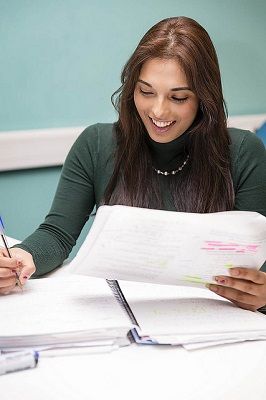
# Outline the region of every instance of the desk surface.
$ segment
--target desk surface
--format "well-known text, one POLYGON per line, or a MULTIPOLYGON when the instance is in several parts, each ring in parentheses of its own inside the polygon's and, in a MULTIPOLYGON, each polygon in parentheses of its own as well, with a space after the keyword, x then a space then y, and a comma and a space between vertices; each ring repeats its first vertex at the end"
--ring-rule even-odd
MULTIPOLYGON (((90 354, 54 357, 40 357, 39 364, 35 369, 0 376, 0 400, 22 399, 31 400, 48 400, 52 399, 61 400, 103 400, 107 399, 130 400, 136 399, 163 400, 266 400, 265 377, 266 341, 258 341, 233 344, 198 350, 186 351, 182 347, 133 345, 116 350, 110 353, 96 354, 90 354)), ((57 276, 65 273, 68 269, 64 267, 51 275, 57 276)))
POLYGON ((249 342, 189 352, 180 347, 165 346, 161 347, 132 345, 110 353, 102 354, 90 354, 79 356, 65 356, 49 358, 41 357, 38 368, 0 376, 1 400, 25 399, 30 400, 68 399, 79 400, 132 399, 199 400, 265 400, 265 370, 266 342, 249 342))

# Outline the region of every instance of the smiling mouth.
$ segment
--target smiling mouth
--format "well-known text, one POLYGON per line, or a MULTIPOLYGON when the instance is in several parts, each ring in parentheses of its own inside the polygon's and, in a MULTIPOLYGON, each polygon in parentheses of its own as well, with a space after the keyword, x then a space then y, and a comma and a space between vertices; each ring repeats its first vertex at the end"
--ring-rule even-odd
POLYGON ((169 130, 172 126, 173 125, 174 125, 176 121, 158 121, 150 117, 148 118, 150 119, 153 129, 156 130, 158 132, 165 132, 169 130))

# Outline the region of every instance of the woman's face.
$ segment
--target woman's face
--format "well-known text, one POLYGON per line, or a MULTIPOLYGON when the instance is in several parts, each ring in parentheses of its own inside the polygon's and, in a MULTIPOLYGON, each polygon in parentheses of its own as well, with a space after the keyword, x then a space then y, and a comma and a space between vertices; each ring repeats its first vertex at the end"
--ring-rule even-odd
POLYGON ((154 141, 162 143, 170 142, 183 134, 192 124, 196 116, 198 109, 198 99, 189 86, 184 72, 176 60, 158 59, 151 59, 144 63, 139 76, 134 92, 134 101, 138 112, 147 130, 149 135, 154 141))

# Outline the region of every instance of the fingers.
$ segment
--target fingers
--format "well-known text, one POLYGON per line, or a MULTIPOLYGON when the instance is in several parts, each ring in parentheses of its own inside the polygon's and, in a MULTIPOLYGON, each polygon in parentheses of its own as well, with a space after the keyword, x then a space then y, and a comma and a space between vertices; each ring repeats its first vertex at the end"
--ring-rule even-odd
POLYGON ((232 268, 228 270, 230 274, 233 277, 240 279, 248 280, 258 284, 265 284, 266 282, 266 274, 260 270, 248 268, 232 268))
POLYGON ((6 294, 13 289, 17 282, 17 277, 19 277, 19 281, 22 286, 36 270, 31 254, 21 249, 10 249, 11 258, 6 256, 4 252, 1 252, 0 257, 0 294, 6 294))
POLYGON ((16 284, 16 271, 20 266, 20 261, 16 259, 12 259, 6 256, 6 255, 3 251, 0 263, 0 294, 6 294, 10 292, 14 287, 16 284))
POLYGON ((208 285, 208 288, 220 296, 225 298, 231 301, 239 307, 254 311, 266 304, 266 274, 263 272, 258 270, 241 268, 235 268, 230 271, 230 276, 218 276, 213 278, 217 283, 217 285, 208 285))
POLYGON ((36 270, 36 268, 31 254, 21 249, 13 249, 12 253, 12 257, 19 257, 19 258, 21 262, 20 267, 17 271, 21 284, 24 284, 31 276, 36 270))
POLYGON ((26 266, 25 268, 21 269, 20 274, 19 272, 19 277, 20 283, 23 285, 29 278, 30 280, 30 278, 34 271, 32 273, 32 269, 30 267, 26 266))
POLYGON ((265 290, 265 286, 261 284, 257 284, 248 280, 243 280, 220 276, 221 277, 216 277, 214 278, 218 285, 234 289, 237 291, 248 294, 256 296, 258 295, 262 295, 265 290))
POLYGON ((254 311, 263 305, 258 302, 258 298, 256 296, 233 289, 216 285, 209 285, 208 288, 220 296, 229 300, 238 306, 242 308, 243 308, 254 311))
POLYGON ((15 258, 11 258, 3 256, 2 258, 1 256, 0 268, 6 269, 10 269, 10 270, 18 268, 21 266, 20 261, 20 260, 15 258))
POLYGON ((4 279, 1 278, 0 281, 0 294, 8 294, 16 285, 17 279, 16 281, 16 276, 17 275, 13 274, 14 275, 4 279))
MULTIPOLYGON (((16 285, 17 281, 16 270, 15 268, 5 267, 4 268, 0 267, 0 293, 2 294, 6 294, 12 290, 16 285)), ((1 260, 1 266, 2 264, 2 258, 1 260)))

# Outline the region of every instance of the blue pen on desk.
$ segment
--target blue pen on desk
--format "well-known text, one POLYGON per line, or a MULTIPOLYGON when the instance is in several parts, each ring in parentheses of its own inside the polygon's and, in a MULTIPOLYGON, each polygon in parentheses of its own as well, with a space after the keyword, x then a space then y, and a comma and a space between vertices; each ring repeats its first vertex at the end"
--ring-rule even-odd
MULTIPOLYGON (((3 221, 0 215, 0 234, 6 250, 8 254, 8 255, 11 259, 11 254, 9 250, 9 248, 6 237, 4 231, 4 226, 3 221)), ((17 283, 21 290, 23 289, 23 286, 16 271, 15 272, 17 283)))
POLYGON ((0 355, 0 375, 7 374, 7 373, 19 371, 28 369, 36 367, 38 363, 39 353, 33 350, 26 350, 28 351, 13 352, 0 355))

